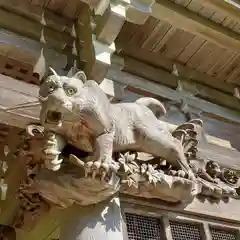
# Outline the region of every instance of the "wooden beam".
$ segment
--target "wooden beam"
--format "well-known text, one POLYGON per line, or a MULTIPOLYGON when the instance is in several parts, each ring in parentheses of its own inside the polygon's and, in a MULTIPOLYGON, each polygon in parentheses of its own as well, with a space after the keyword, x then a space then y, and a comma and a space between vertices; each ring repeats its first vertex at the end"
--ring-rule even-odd
MULTIPOLYGON (((56 70, 60 74, 64 74, 66 70, 64 70, 67 65, 69 61, 70 56, 65 54, 59 53, 52 49, 42 44, 37 41, 24 37, 18 35, 8 31, 0 30, 0 55, 13 59, 20 61, 20 62, 28 64, 33 66, 33 70, 40 75, 40 79, 49 69, 47 68, 50 66, 56 70)), ((71 56, 72 60, 77 57, 71 56)))
POLYGON ((158 53, 148 51, 146 49, 135 46, 132 44, 128 44, 127 46, 123 46, 121 42, 116 42, 117 49, 122 47, 122 51, 120 55, 120 56, 124 57, 126 55, 131 56, 131 57, 147 63, 153 66, 159 67, 168 71, 168 72, 172 72, 174 69, 174 65, 177 70, 180 78, 181 77, 187 79, 190 81, 195 81, 200 83, 230 94, 234 95, 236 85, 231 83, 224 82, 220 79, 218 79, 208 75, 187 67, 177 62, 170 59, 166 58, 158 53))
POLYGON ((167 21, 168 22, 175 27, 177 27, 193 33, 228 49, 234 49, 235 51, 239 51, 240 45, 240 35, 226 28, 225 28, 214 22, 206 19, 187 9, 179 5, 177 5, 170 1, 162 0, 158 0, 153 6, 152 16, 158 19, 167 21))
POLYGON ((236 20, 238 23, 240 20, 240 4, 234 1, 230 0, 213 0, 215 1, 209 0, 204 0, 200 3, 205 7, 207 7, 226 16, 230 16, 230 18, 236 20))
POLYGON ((34 101, 38 100, 37 99, 39 87, 35 85, 25 83, 6 76, 0 74, 0 121, 5 124, 15 126, 21 128, 25 128, 29 123, 33 122, 37 123, 39 120, 39 112, 40 108, 36 108, 22 109, 17 111, 7 112, 3 111, 7 108, 19 104, 34 101))
POLYGON ((201 224, 205 221, 210 223, 212 225, 217 225, 221 228, 231 229, 239 229, 240 218, 237 210, 239 206, 239 199, 232 199, 229 201, 220 201, 216 203, 211 202, 206 199, 205 201, 199 200, 198 198, 194 198, 192 202, 184 205, 180 204, 173 205, 163 204, 161 201, 152 199, 152 200, 134 197, 127 195, 121 194, 121 205, 125 209, 127 208, 136 210, 136 211, 140 210, 148 216, 148 212, 153 213, 155 217, 162 216, 163 214, 169 217, 175 218, 177 220, 184 222, 188 219, 192 222, 201 224))
POLYGON ((88 77, 100 82, 103 80, 111 63, 111 57, 115 49, 115 41, 125 21, 125 20, 133 22, 137 24, 143 24, 151 13, 151 6, 154 0, 146 0, 133 4, 127 0, 122 0, 115 2, 111 2, 107 0, 101 0, 95 10, 95 18, 93 21, 91 8, 87 5, 79 17, 76 23, 76 33, 78 41, 82 41, 85 43, 84 48, 79 50, 78 52, 80 60, 86 62, 84 69, 88 77))
POLYGON ((231 110, 217 105, 198 98, 190 95, 186 95, 185 93, 174 90, 159 84, 155 83, 134 75, 114 69, 110 69, 106 77, 114 81, 130 86, 141 89, 154 94, 161 97, 181 103, 183 99, 188 105, 198 108, 202 110, 202 112, 210 113, 217 116, 230 120, 237 123, 240 123, 240 112, 231 110))
MULTIPOLYGON (((136 75, 165 85, 175 89, 180 86, 182 91, 187 91, 185 92, 193 95, 197 95, 199 98, 206 99, 211 102, 223 106, 233 109, 240 110, 239 98, 238 99, 232 95, 230 95, 215 89, 199 83, 187 79, 183 77, 179 74, 181 76, 176 76, 165 71, 159 68, 152 66, 140 61, 138 61, 132 58, 125 56, 124 59, 124 66, 123 70, 136 75)), ((178 70, 177 66, 175 70, 178 70)))
POLYGON ((73 48, 74 44, 75 38, 68 34, 63 32, 61 34, 60 32, 36 22, 34 22, 24 17, 13 13, 2 8, 0 8, 0 16, 1 14, 0 23, 0 27, 5 29, 16 33, 22 36, 28 37, 38 41, 51 47, 61 52, 62 51, 68 46, 73 48), (18 24, 13 24, 13 23, 17 23, 18 24))
POLYGON ((25 17, 41 24, 44 26, 54 29, 60 32, 66 32, 70 34, 74 34, 74 32, 72 28, 73 26, 73 21, 69 19, 62 17, 59 16, 48 10, 37 5, 30 4, 29 2, 25 1, 5 0, 1 0, 0 3, 0 7, 18 15, 25 17))

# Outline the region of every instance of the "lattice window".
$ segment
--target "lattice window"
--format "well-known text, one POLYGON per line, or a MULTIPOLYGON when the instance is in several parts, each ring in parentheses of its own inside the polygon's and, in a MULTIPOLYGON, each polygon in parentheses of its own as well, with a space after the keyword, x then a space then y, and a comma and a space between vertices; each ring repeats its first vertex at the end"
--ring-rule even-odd
POLYGON ((236 240, 236 234, 233 232, 221 229, 219 229, 211 227, 212 239, 213 240, 236 240))
POLYGON ((183 223, 172 221, 170 221, 170 226, 173 240, 201 240, 201 231, 199 226, 197 225, 187 223, 183 223))
POLYGON ((129 240, 161 240, 160 233, 160 223, 159 219, 151 217, 142 216, 128 213, 125 214, 126 220, 129 240))

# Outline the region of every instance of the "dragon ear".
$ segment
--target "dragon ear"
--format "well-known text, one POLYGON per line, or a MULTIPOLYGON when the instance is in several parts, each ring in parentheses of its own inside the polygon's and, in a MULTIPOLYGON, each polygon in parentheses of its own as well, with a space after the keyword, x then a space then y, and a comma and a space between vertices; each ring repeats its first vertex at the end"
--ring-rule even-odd
POLYGON ((84 84, 87 80, 87 78, 84 72, 83 71, 79 71, 72 77, 78 79, 82 81, 84 84))

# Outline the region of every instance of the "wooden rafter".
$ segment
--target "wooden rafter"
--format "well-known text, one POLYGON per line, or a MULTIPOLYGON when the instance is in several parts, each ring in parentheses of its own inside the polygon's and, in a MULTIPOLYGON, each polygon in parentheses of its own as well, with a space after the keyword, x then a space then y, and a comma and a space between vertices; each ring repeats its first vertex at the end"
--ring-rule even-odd
POLYGON ((182 100, 186 101, 190 106, 195 107, 202 110, 203 112, 212 114, 232 121, 240 124, 240 115, 239 111, 234 111, 217 105, 198 98, 184 92, 174 90, 157 83, 152 82, 140 77, 124 72, 118 70, 110 69, 106 77, 122 84, 130 86, 153 93, 154 95, 158 96, 181 103, 182 100))
MULTIPOLYGON (((223 106, 240 111, 239 99, 233 96, 234 94, 234 88, 230 94, 220 91, 215 87, 214 88, 214 83, 217 84, 217 81, 213 81, 212 86, 209 86, 203 82, 202 83, 198 81, 194 80, 194 78, 190 79, 188 77, 184 77, 181 73, 184 71, 177 65, 175 65, 175 71, 177 71, 177 76, 173 74, 170 74, 162 69, 152 66, 140 61, 134 59, 130 57, 124 56, 124 71, 126 71, 148 79, 175 89, 181 84, 182 90, 183 90, 193 95, 196 95, 201 98, 206 99, 211 102, 216 103, 223 106)), ((227 85, 227 83, 224 84, 227 85)))
MULTIPOLYGON (((49 65, 52 67, 61 74, 62 74, 65 67, 70 59, 71 59, 69 55, 68 56, 62 53, 60 53, 46 46, 35 40, 30 39, 25 37, 22 37, 9 31, 1 30, 0 33, 0 55, 3 57, 13 59, 24 64, 30 65, 33 67, 33 71, 39 74, 41 78, 48 70, 49 65)), ((76 56, 72 56, 72 60, 76 59, 76 56)))
POLYGON ((206 7, 208 7, 213 10, 223 14, 232 18, 237 21, 240 21, 240 4, 234 1, 230 0, 213 0, 215 1, 209 0, 201 0, 202 4, 206 7))
POLYGON ((28 37, 47 45, 58 51, 63 52, 67 45, 73 49, 75 38, 68 33, 62 32, 60 32, 54 29, 47 26, 45 26, 38 22, 35 22, 23 16, 18 15, 2 8, 0 8, 0 16, 1 14, 0 23, 0 27, 7 30, 14 32, 22 36, 28 37), (13 23, 17 23, 18 24, 13 24, 13 23))
MULTIPOLYGON (((174 69, 174 65, 178 71, 179 77, 186 79, 190 81, 196 81, 196 82, 213 88, 229 94, 233 96, 235 91, 236 85, 231 83, 225 82, 212 76, 202 73, 194 69, 192 69, 178 62, 171 59, 165 57, 156 52, 151 52, 143 48, 142 48, 128 44, 127 46, 123 47, 121 55, 129 56, 138 60, 151 66, 155 66, 158 68, 166 70, 168 72, 172 72, 174 69)), ((121 42, 117 42, 117 46, 122 45, 121 42)), ((142 70, 143 69, 139 69, 139 71, 142 70)), ((154 71, 151 73, 154 74, 154 71)))
POLYGON ((166 0, 158 0, 153 6, 152 16, 158 19, 165 20, 175 27, 186 30, 202 37, 217 44, 226 48, 230 48, 239 51, 240 47, 240 35, 214 22, 197 15, 197 14, 179 5, 177 5, 170 1, 166 0))
POLYGON ((40 23, 43 25, 61 32, 65 31, 71 34, 74 33, 72 30, 73 21, 70 20, 63 17, 61 17, 46 9, 36 5, 31 4, 26 1, 5 0, 1 0, 0 3, 0 7, 13 13, 27 18, 32 20, 32 21, 40 23))

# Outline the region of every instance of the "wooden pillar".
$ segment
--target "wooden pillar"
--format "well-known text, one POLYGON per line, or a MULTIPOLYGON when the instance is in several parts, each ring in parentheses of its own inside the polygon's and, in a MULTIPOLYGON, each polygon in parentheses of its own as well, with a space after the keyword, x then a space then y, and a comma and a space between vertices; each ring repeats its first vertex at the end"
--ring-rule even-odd
POLYGON ((83 207, 77 206, 76 205, 70 209, 67 215, 65 222, 62 224, 60 232, 60 240, 91 240, 95 239, 102 240, 122 240, 127 239, 123 236, 126 235, 124 228, 124 222, 121 213, 119 197, 115 197, 115 198, 96 204, 83 207))
POLYGON ((163 239, 166 240, 173 240, 171 232, 171 229, 169 221, 167 217, 165 215, 162 219, 162 226, 164 230, 163 239))

